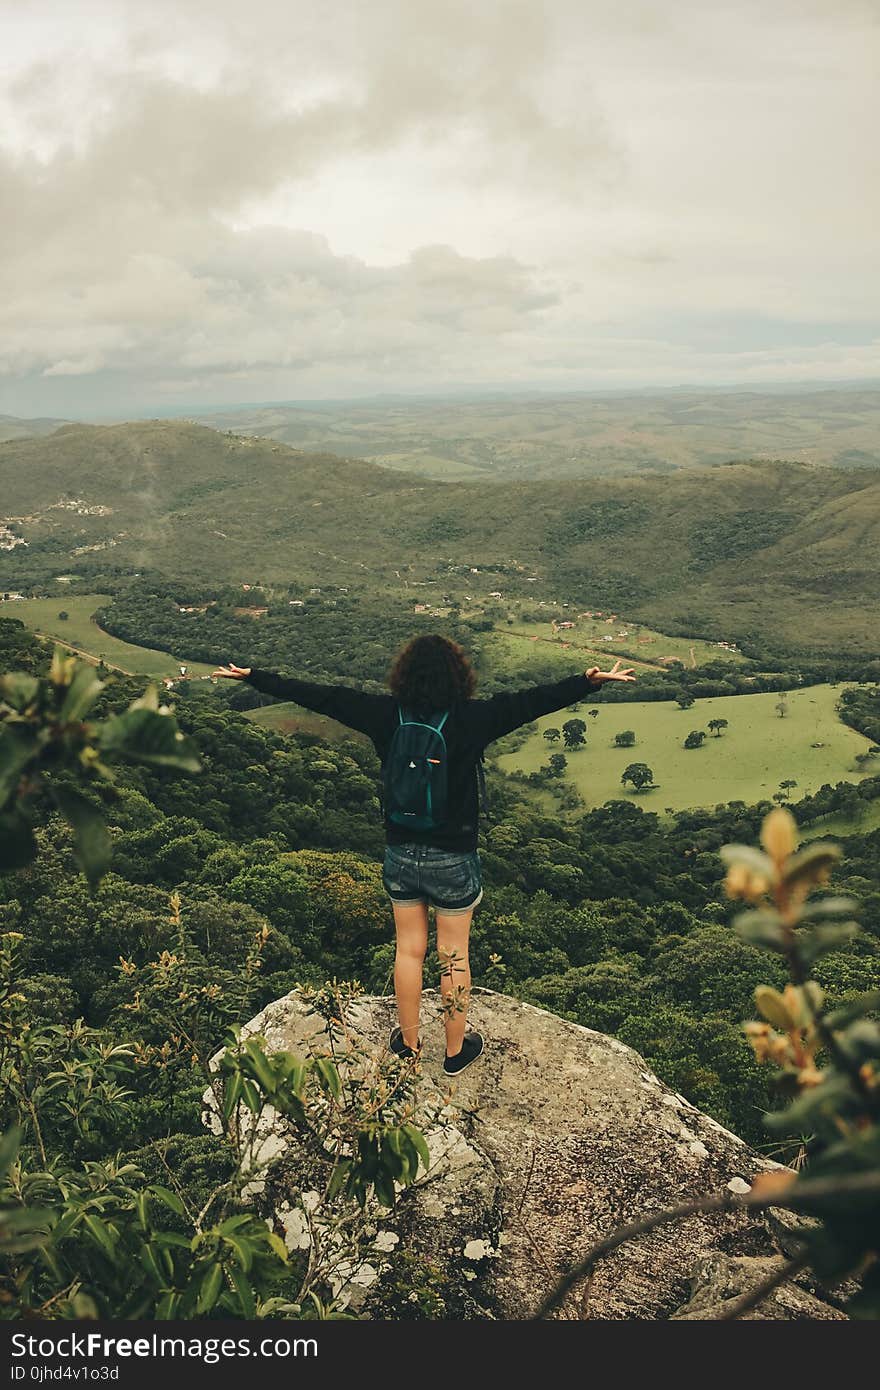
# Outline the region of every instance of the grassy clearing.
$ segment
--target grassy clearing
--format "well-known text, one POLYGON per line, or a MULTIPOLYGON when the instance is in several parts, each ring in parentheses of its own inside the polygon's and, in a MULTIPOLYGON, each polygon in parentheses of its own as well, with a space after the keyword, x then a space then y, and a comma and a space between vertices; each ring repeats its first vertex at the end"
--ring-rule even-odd
POLYGON ((561 643, 569 643, 572 649, 585 649, 597 652, 603 657, 630 654, 633 660, 651 666, 663 666, 667 664, 662 658, 675 658, 689 668, 719 659, 741 663, 744 659, 740 652, 728 652, 713 643, 699 639, 672 637, 639 623, 605 617, 588 618, 575 615, 566 610, 560 610, 553 615, 558 621, 575 620, 575 629, 553 633, 549 612, 547 622, 533 623, 516 623, 509 629, 510 633, 561 643))
POLYGON ((247 718, 261 727, 283 734, 304 733, 315 735, 331 741, 343 738, 362 740, 367 737, 324 716, 306 711, 292 702, 279 702, 246 712, 247 718))
MULTIPOLYGON (((870 747, 870 741, 840 722, 834 709, 841 689, 825 685, 794 691, 786 696, 789 713, 781 719, 775 709, 780 697, 773 693, 700 700, 687 712, 672 703, 601 704, 596 719, 586 716, 588 748, 570 755, 565 776, 572 779, 589 807, 599 805, 610 799, 633 796, 642 807, 661 812, 742 800, 750 804, 773 795, 784 778, 797 780, 792 798, 818 790, 821 784, 862 780, 854 756, 870 747), (631 762, 645 762, 653 770, 657 789, 637 795, 620 784, 621 773, 631 762), (712 718, 726 718, 730 725, 719 738, 710 733, 702 747, 686 751, 682 746, 689 731, 704 729, 712 718), (614 747, 614 734, 633 729, 638 742, 631 748, 614 747)), ((545 764, 552 749, 542 735, 547 727, 560 727, 569 714, 560 712, 538 720, 537 731, 517 752, 499 757, 503 770, 533 771, 545 764)))
POLYGON ((841 814, 835 814, 801 830, 801 838, 805 840, 824 839, 828 838, 835 839, 855 834, 864 835, 880 827, 880 801, 864 802, 864 808, 858 818, 848 818, 841 814))
MULTIPOLYGON (((38 633, 58 640, 88 656, 104 659, 107 664, 133 675, 143 675, 156 679, 178 676, 178 658, 171 653, 149 649, 122 641, 103 631, 92 618, 92 614, 110 599, 108 595, 75 595, 62 592, 50 599, 28 599, 2 605, 4 616, 19 618, 38 633), (67 621, 58 617, 63 610, 69 614, 67 621)), ((203 663, 188 662, 186 657, 181 657, 193 676, 210 674, 212 667, 203 663)))
MULTIPOLYGON (((565 640, 565 633, 555 638, 548 626, 523 624, 498 629, 486 637, 484 645, 493 669, 522 677, 524 684, 534 681, 533 668, 539 660, 542 667, 557 671, 560 678, 595 665, 608 669, 617 657, 610 647, 586 646, 575 640, 565 640)), ((639 670, 659 670, 647 662, 627 657, 625 662, 639 670)))
POLYGON ((414 450, 409 452, 366 455, 366 460, 385 467, 409 473, 419 473, 434 479, 481 480, 487 477, 486 471, 468 463, 441 455, 419 450, 414 450))

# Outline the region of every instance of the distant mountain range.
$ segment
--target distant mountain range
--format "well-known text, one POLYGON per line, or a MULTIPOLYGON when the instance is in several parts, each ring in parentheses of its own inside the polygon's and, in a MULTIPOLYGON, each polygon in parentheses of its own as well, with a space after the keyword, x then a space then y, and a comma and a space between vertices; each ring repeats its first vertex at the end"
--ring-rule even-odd
MULTIPOLYGON (((478 392, 429 397, 385 396, 349 401, 257 403, 226 408, 194 408, 173 414, 219 431, 270 438, 311 453, 328 451, 439 479, 485 480, 487 476, 526 478, 564 478, 641 473, 665 474, 692 467, 708 467, 744 459, 781 459, 849 469, 880 468, 880 385, 853 384, 779 387, 746 391, 741 388, 617 393, 478 392)), ((0 416, 0 440, 50 433, 65 421, 0 416)))
POLYGON ((739 459, 778 458, 844 468, 880 468, 880 387, 831 387, 815 390, 789 388, 772 391, 674 391, 652 394, 531 394, 415 399, 398 398, 319 404, 273 404, 194 414, 193 419, 212 428, 268 437, 308 451, 330 451, 437 478, 555 478, 642 473, 671 473, 683 468, 713 466, 739 459))
POLYGON ((180 421, 152 421, 105 427, 66 425, 47 437, 11 440, 0 445, 0 523, 10 521, 28 545, 0 554, 0 588, 59 573, 114 574, 145 568, 202 588, 213 583, 330 583, 399 590, 395 571, 410 563, 421 580, 446 574, 449 563, 470 567, 505 575, 487 588, 587 604, 603 602, 659 626, 743 641, 752 635, 786 650, 880 651, 877 616, 880 593, 880 473, 758 460, 657 475, 523 481, 485 476, 481 484, 433 480, 326 453, 301 453, 271 439, 244 438, 180 421))
POLYGON ((67 422, 61 419, 45 418, 26 418, 0 414, 0 442, 10 440, 35 436, 43 436, 51 433, 67 422))

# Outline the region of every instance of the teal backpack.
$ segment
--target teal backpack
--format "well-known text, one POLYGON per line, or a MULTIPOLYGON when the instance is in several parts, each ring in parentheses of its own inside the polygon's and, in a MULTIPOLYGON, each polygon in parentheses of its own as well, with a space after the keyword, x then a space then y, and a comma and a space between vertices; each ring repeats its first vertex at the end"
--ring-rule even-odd
POLYGON ((447 746, 442 730, 448 718, 448 710, 429 723, 409 718, 403 708, 398 707, 398 725, 394 732, 384 766, 384 790, 383 805, 386 817, 392 824, 418 831, 434 830, 443 825, 447 814, 447 746))

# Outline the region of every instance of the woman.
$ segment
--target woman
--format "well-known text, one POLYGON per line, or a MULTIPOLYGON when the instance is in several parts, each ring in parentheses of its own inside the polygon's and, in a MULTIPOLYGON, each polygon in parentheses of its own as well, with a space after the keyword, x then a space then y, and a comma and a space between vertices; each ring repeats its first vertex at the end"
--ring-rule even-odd
MULTIPOLYGON (((369 736, 385 768, 403 724, 419 729, 433 755, 422 758, 426 772, 442 771, 444 785, 439 818, 397 811, 384 804, 386 847, 382 881, 392 901, 396 932, 394 981, 400 1026, 392 1032, 390 1047, 400 1057, 411 1058, 420 1051, 419 1026, 423 966, 428 940, 428 908, 434 907, 446 1035, 445 1073, 456 1076, 480 1056, 485 1042, 478 1032, 465 1032, 471 981, 468 957, 470 921, 483 893, 477 844, 479 808, 479 766, 485 746, 518 727, 574 703, 611 681, 633 682, 633 669, 622 669, 619 661, 606 673, 596 667, 557 682, 474 700, 475 673, 461 646, 440 634, 413 638, 397 655, 389 676, 390 695, 367 694, 343 685, 324 685, 230 664, 215 671, 214 676, 248 681, 257 690, 326 715, 369 736)), ((415 770, 417 757, 407 764, 415 770)))

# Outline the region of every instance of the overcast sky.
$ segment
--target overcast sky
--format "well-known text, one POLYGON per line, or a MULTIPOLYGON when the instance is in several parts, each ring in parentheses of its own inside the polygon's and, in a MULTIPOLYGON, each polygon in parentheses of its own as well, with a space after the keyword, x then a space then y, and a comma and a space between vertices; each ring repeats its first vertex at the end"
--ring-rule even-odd
POLYGON ((378 0, 0 0, 0 412, 71 415, 145 413, 198 403, 315 398, 480 385, 569 388, 880 378, 880 0, 378 0))

